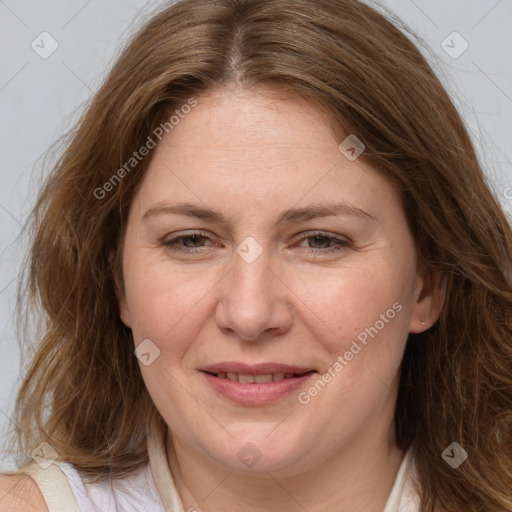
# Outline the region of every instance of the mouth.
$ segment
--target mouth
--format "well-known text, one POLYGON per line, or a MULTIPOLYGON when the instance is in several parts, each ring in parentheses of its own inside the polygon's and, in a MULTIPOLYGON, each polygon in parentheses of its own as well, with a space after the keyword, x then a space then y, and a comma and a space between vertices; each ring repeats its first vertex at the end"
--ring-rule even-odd
POLYGON ((229 362, 230 363, 221 363, 200 369, 211 389, 217 394, 230 401, 241 405, 250 406, 266 405, 283 398, 302 387, 317 371, 311 368, 273 363, 268 363, 253 365, 229 362))
POLYGON ((276 382, 287 379, 299 378, 307 374, 314 372, 313 370, 300 373, 285 373, 281 372, 260 374, 239 373, 227 372, 219 372, 215 373, 211 372, 204 372, 221 379, 228 379, 234 382, 238 382, 242 384, 253 384, 251 383, 263 384, 272 382, 276 382))

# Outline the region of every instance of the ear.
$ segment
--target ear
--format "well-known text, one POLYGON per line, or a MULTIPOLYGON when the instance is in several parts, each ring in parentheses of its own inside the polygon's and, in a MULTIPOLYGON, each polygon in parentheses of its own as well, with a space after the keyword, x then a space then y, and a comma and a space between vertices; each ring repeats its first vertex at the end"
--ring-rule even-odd
POLYGON ((119 291, 116 286, 116 297, 118 298, 119 308, 119 314, 121 319, 123 323, 126 327, 131 328, 131 322, 129 310, 127 306, 126 299, 125 295, 119 291))
POLYGON ((129 310, 128 308, 123 284, 119 282, 120 276, 116 275, 116 270, 114 265, 115 251, 111 250, 108 255, 108 259, 112 273, 114 277, 114 281, 115 293, 117 299, 119 310, 119 315, 123 323, 126 327, 131 328, 131 323, 129 310))
POLYGON ((413 308, 413 312, 409 327, 409 332, 414 333, 419 333, 427 330, 438 320, 446 298, 447 282, 447 276, 424 268, 418 276, 417 301, 413 308))

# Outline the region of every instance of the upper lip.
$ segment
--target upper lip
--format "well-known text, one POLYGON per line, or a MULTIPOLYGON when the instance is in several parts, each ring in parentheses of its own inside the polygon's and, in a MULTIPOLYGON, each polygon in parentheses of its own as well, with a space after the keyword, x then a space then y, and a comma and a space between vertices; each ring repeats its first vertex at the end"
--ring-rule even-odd
POLYGON ((301 374, 313 371, 316 371, 312 368, 272 362, 268 362, 255 364, 249 364, 238 362, 222 362, 206 366, 200 368, 200 371, 211 373, 222 373, 220 372, 230 373, 256 375, 270 374, 275 373, 283 373, 287 374, 291 373, 296 374, 301 374))

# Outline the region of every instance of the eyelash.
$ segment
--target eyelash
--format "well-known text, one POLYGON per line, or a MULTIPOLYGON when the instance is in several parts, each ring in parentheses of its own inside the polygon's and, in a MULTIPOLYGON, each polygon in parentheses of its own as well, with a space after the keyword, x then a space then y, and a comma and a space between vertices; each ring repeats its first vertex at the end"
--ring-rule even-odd
MULTIPOLYGON (((312 238, 319 237, 332 241, 337 242, 337 247, 331 247, 324 249, 307 248, 308 255, 315 257, 332 254, 339 253, 345 249, 354 246, 350 241, 337 238, 322 232, 314 232, 302 237, 299 242, 312 238)), ((180 246, 175 242, 196 236, 210 240, 209 234, 201 231, 197 231, 176 237, 163 243, 163 245, 173 251, 188 254, 195 254, 201 251, 202 247, 190 248, 180 246)))

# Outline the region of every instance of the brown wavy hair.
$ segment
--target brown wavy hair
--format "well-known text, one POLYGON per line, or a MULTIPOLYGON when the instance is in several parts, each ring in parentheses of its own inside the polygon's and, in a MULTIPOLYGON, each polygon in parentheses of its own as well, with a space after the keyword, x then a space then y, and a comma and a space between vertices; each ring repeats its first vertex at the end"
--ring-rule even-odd
POLYGON ((247 89, 273 85, 288 96, 301 96, 327 114, 332 129, 341 142, 349 133, 355 133, 367 147, 362 157, 398 187, 422 264, 447 278, 447 297, 439 321, 424 333, 410 335, 403 361, 395 418, 396 441, 401 449, 413 448, 422 489, 421 512, 507 511, 512 511, 512 228, 488 185, 464 123, 441 82, 419 50, 411 33, 396 20, 356 0, 182 0, 161 10, 144 25, 125 48, 66 142, 66 148, 47 178, 32 213, 32 241, 20 294, 21 317, 38 310, 45 320, 15 403, 15 430, 19 466, 31 462, 30 453, 42 440, 50 443, 64 459, 90 477, 119 477, 148 462, 146 440, 148 423, 163 420, 153 404, 142 379, 130 330, 121 323, 114 287, 123 288, 121 257, 123 237, 131 201, 151 159, 150 153, 100 199, 95 194, 146 142, 149 135, 191 98, 233 82, 247 89), (453 470, 440 455, 455 440, 470 454, 459 468, 453 470))

